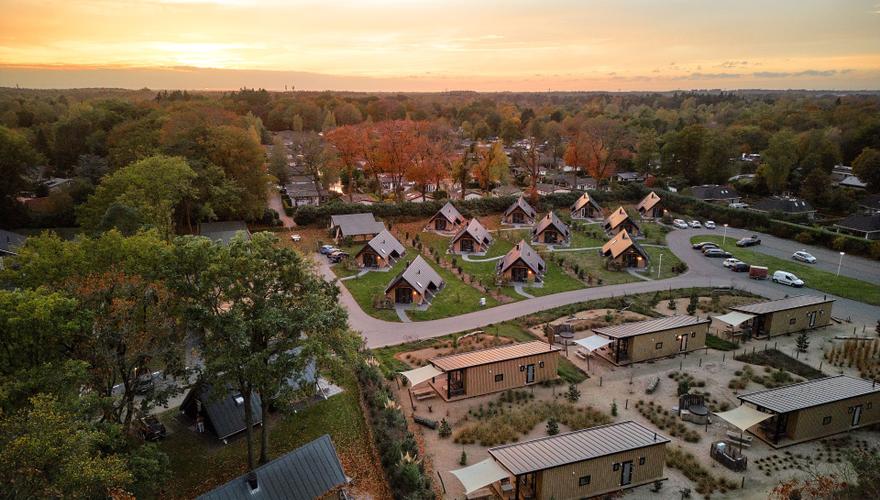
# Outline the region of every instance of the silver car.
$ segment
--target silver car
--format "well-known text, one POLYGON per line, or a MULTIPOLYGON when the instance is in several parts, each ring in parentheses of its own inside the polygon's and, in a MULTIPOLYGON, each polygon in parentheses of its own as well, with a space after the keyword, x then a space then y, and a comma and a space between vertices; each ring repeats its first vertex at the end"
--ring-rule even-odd
POLYGON ((809 253, 804 250, 800 250, 802 251, 797 251, 791 256, 794 260, 806 263, 813 264, 817 263, 817 259, 809 253))

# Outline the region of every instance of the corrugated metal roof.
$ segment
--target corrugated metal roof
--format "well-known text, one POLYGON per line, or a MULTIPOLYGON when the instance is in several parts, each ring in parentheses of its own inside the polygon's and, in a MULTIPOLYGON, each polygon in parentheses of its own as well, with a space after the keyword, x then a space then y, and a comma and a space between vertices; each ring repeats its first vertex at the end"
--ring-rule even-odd
POLYGON ((638 423, 631 421, 615 423, 493 448, 488 450, 493 457, 514 475, 523 474, 593 459, 613 454, 654 445, 669 443, 669 439, 638 423))
POLYGON ((379 234, 385 227, 383 223, 375 220, 373 213, 361 213, 357 214, 353 214, 331 215, 331 228, 338 227, 343 237, 370 234, 379 234))
POLYGON ((637 210, 642 211, 648 211, 652 209, 655 205, 661 201, 661 198, 653 191, 652 191, 643 198, 637 206, 637 210))
POLYGON ((347 483, 347 479, 330 436, 325 434, 319 438, 255 469, 258 488, 252 491, 247 481, 247 473, 197 498, 201 500, 310 500, 321 497, 333 488, 347 483))
POLYGON ((549 227, 551 226, 555 227, 557 231, 564 235, 567 238, 569 234, 568 226, 563 223, 552 210, 541 220, 533 231, 533 235, 537 236, 549 227))
MULTIPOLYGON (((399 257, 405 253, 405 248, 387 229, 383 229, 378 235, 373 238, 365 245, 364 249, 368 247, 371 248, 381 256, 387 258, 392 252, 396 251, 399 257)), ((359 253, 363 252, 363 249, 362 249, 359 253)))
POLYGON ((507 208, 503 215, 507 216, 517 208, 520 208, 528 217, 533 218, 536 216, 536 212, 534 208, 525 200, 523 196, 519 196, 517 200, 511 206, 507 208))
POLYGON ((678 315, 656 319, 622 324, 617 326, 593 329, 594 333, 615 338, 623 338, 668 330, 681 327, 709 324, 711 320, 685 315, 678 315))
POLYGON ((754 314, 766 314, 801 307, 825 303, 834 301, 834 299, 805 295, 801 295, 792 297, 742 306, 734 306, 730 309, 754 314))
POLYGON ((462 227, 454 236, 451 241, 452 244, 466 234, 470 235, 476 242, 486 245, 491 244, 492 238, 488 230, 479 222, 477 218, 472 218, 466 226, 462 227))
POLYGON ((572 207, 571 211, 577 211, 581 209, 588 204, 590 204, 597 210, 601 213, 602 209, 595 200, 591 198, 589 194, 585 192, 576 201, 572 207))
POLYGON ((546 268, 546 265, 542 257, 523 240, 520 240, 505 256, 498 264, 498 271, 502 273, 519 260, 521 260, 537 274, 543 274, 546 268))
POLYGON ((429 361, 441 370, 448 371, 502 361, 551 352, 559 351, 559 348, 541 341, 536 341, 514 344, 433 358, 429 361))
POLYGON ((401 280, 405 280, 410 286, 421 294, 424 294, 432 283, 436 289, 442 288, 444 282, 440 275, 423 259, 419 254, 404 270, 403 272, 392 280, 386 288, 386 293, 393 286, 401 280))
POLYGON ((880 392, 880 386, 872 381, 843 375, 807 381, 776 388, 758 391, 740 395, 738 399, 767 409, 777 413, 784 413, 874 393, 880 392))

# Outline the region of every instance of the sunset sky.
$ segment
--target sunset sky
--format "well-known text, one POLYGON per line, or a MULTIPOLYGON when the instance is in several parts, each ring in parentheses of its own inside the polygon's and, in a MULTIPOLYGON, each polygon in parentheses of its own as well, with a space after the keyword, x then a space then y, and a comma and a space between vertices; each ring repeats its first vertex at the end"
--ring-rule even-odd
POLYGON ((222 89, 250 86, 281 89, 287 84, 303 90, 579 90, 657 90, 703 88, 733 88, 880 89, 880 2, 855 0, 661 0, 423 1, 383 0, 321 1, 235 0, 0 0, 0 86, 47 87, 213 88, 222 89))

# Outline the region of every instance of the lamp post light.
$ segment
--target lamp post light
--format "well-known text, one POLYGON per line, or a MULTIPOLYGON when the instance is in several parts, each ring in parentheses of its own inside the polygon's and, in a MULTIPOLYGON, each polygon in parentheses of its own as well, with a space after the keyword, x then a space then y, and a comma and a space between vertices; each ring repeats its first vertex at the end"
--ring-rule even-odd
POLYGON ((840 254, 839 264, 838 267, 836 275, 839 277, 842 264, 842 260, 844 255, 845 255, 845 252, 841 251, 840 254))
POLYGON ((658 272, 657 279, 661 278, 660 277, 662 265, 662 261, 663 253, 660 253, 659 256, 658 268, 658 272))
POLYGON ((728 225, 726 222, 724 225, 724 232, 722 245, 724 245, 726 242, 726 236, 728 225))

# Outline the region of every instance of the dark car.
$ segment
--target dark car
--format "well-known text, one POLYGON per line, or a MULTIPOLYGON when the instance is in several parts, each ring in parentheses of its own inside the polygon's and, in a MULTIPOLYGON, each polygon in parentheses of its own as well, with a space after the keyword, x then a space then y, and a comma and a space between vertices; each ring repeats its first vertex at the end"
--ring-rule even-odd
POLYGON ((727 258, 732 256, 732 254, 723 250, 719 248, 712 248, 704 252, 704 256, 712 258, 727 258))
POLYGON ((701 250, 706 247, 717 247, 717 245, 711 242, 708 242, 704 241, 702 242, 696 243, 692 245, 692 248, 696 250, 701 250))
POLYGON ((742 238, 736 242, 736 246, 741 247, 747 247, 761 244, 761 240, 755 235, 751 235, 753 236, 742 238))
POLYGON ((333 263, 337 263, 341 261, 345 258, 349 256, 349 254, 345 252, 341 251, 334 251, 334 252, 328 255, 328 260, 333 263))
POLYGON ((741 263, 737 263, 730 267, 730 270, 734 272, 749 272, 751 266, 745 263, 739 262, 741 263))
POLYGON ((137 424, 137 429, 141 436, 146 441, 157 441, 166 437, 167 432, 165 427, 157 417, 153 416, 148 416, 138 419, 137 424))

